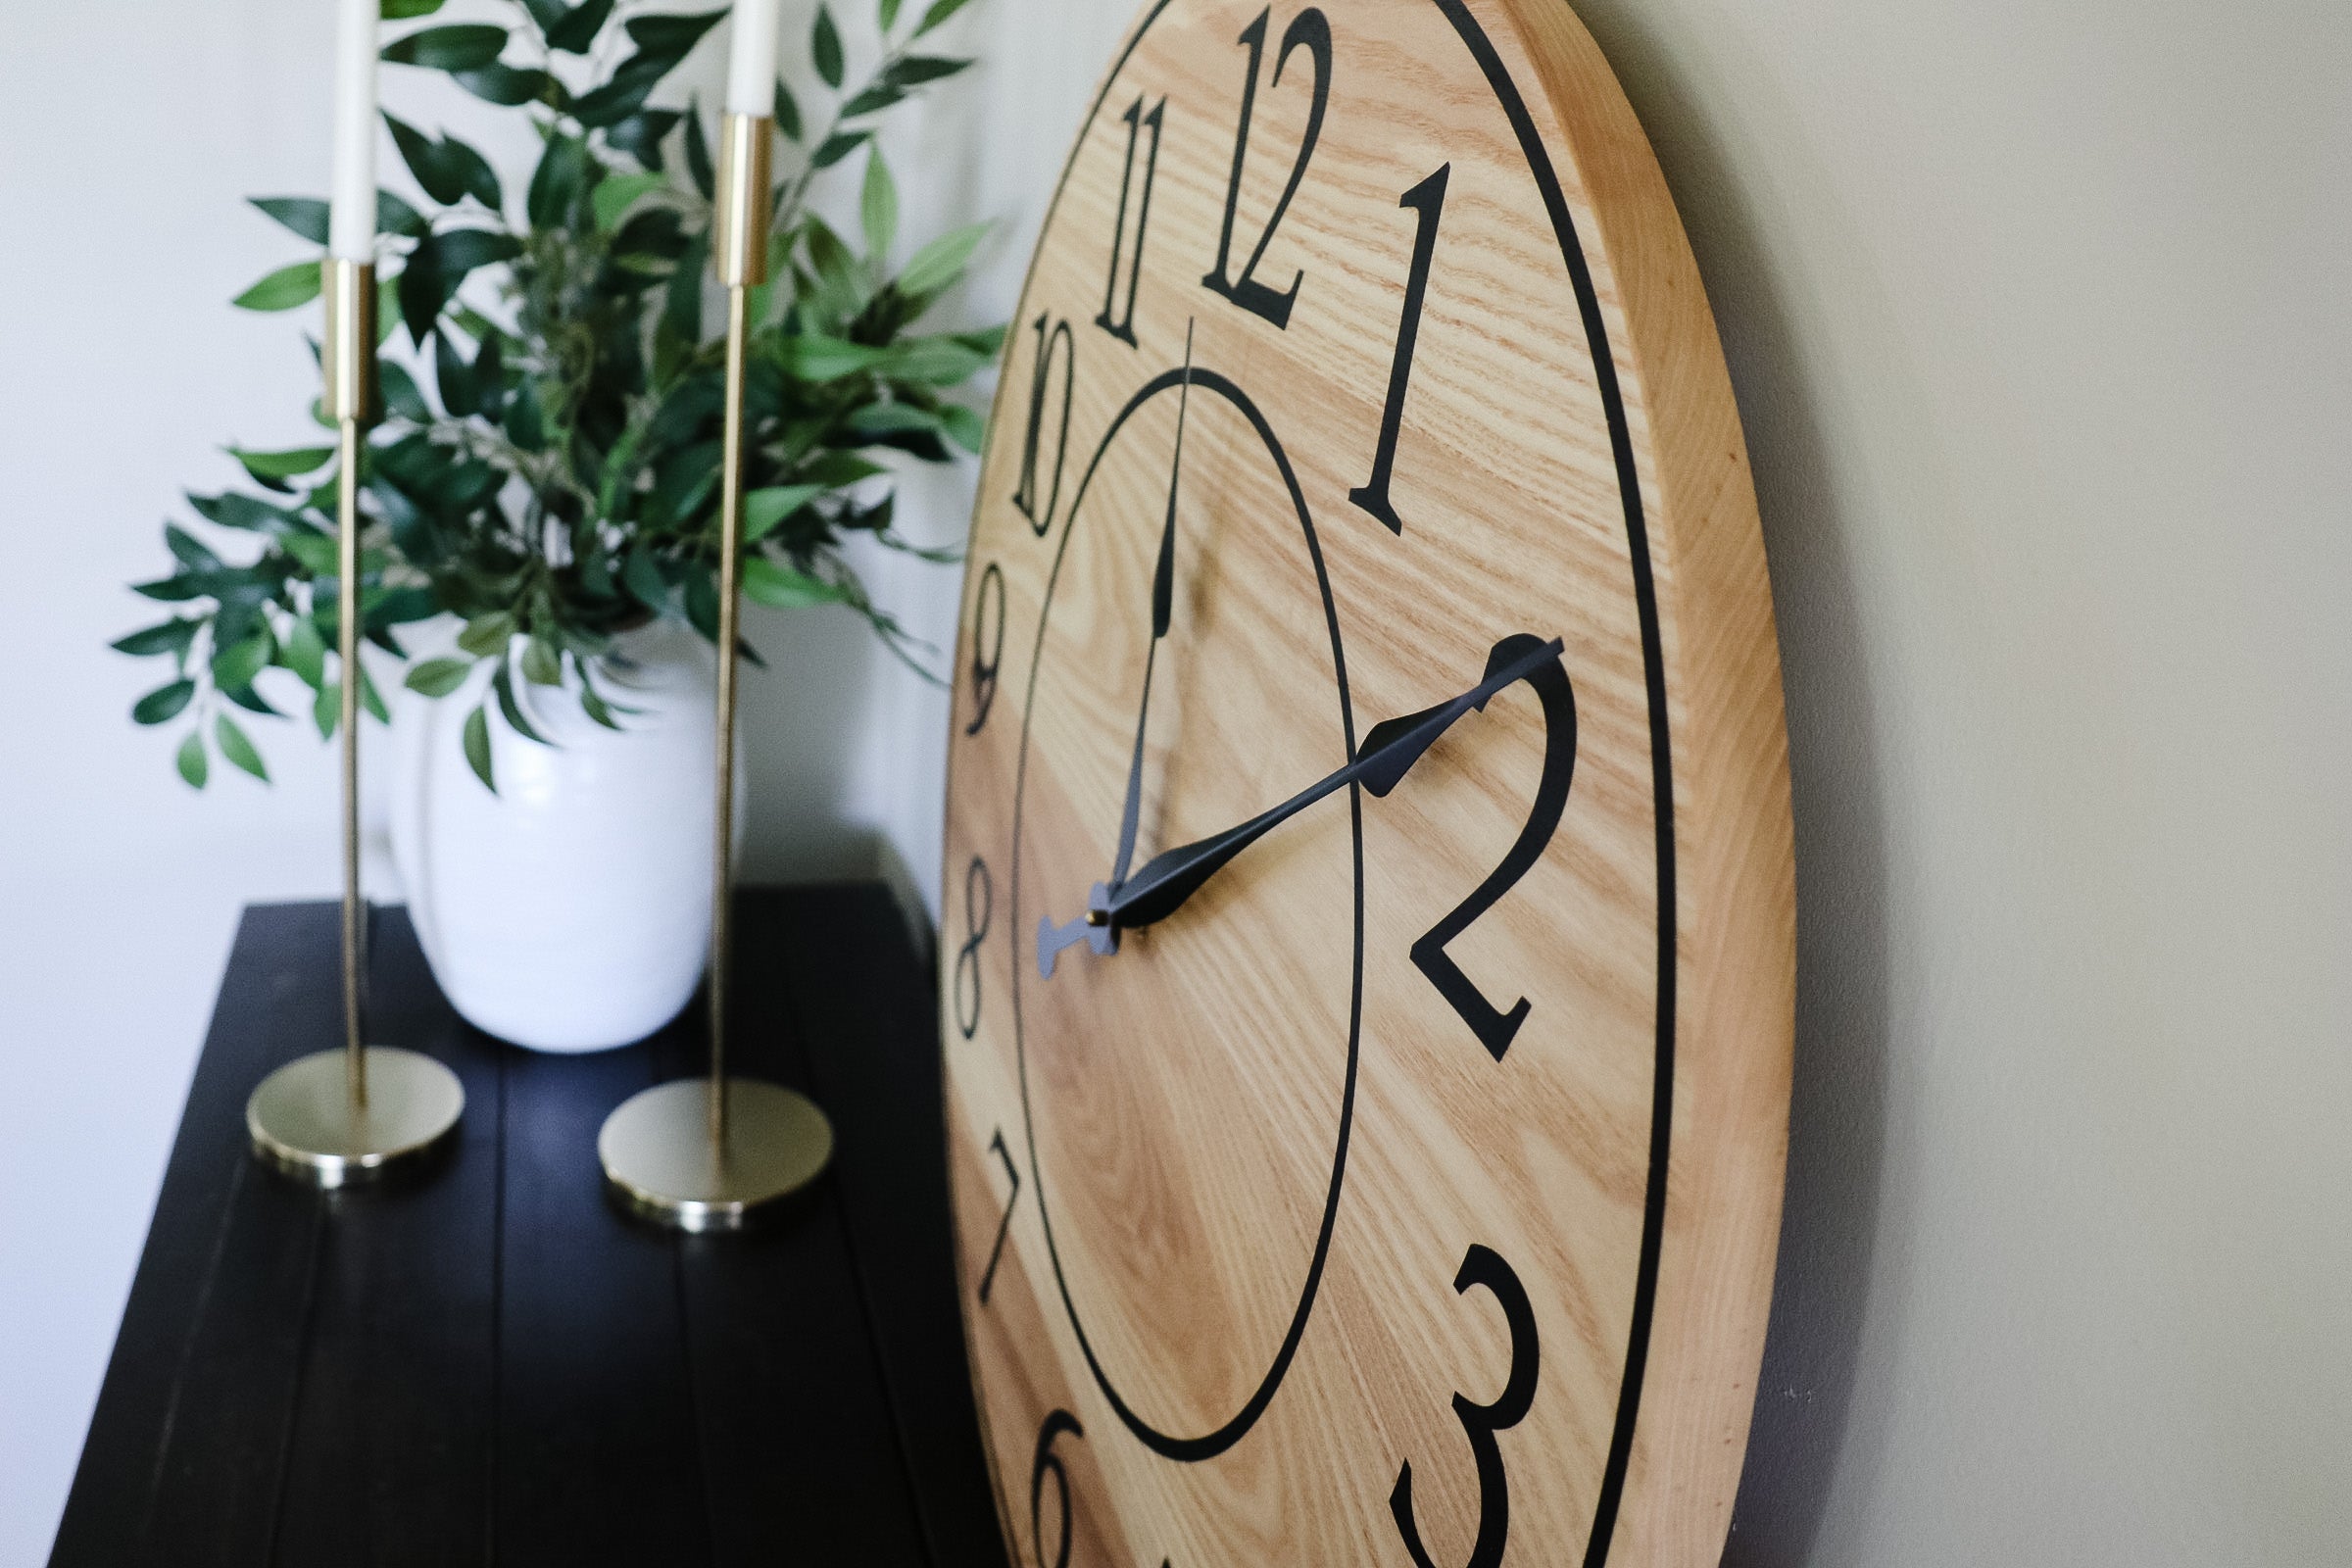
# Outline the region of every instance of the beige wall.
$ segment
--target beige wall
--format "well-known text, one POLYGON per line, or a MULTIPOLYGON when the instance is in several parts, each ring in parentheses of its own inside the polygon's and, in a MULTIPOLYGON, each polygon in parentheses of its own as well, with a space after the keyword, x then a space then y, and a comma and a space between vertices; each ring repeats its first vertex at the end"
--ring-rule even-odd
MULTIPOLYGON (((1783 1282, 1732 1562, 1742 1566, 2310 1565, 2352 1562, 2352 8, 2333 0, 2193 7, 2171 0, 1579 0, 1656 142, 1720 318, 1753 450, 1782 621, 1797 790, 1802 923, 1799 1076, 1783 1282)), ((1125 4, 985 0, 979 201, 1030 230, 1094 76, 1123 34, 1125 4)))

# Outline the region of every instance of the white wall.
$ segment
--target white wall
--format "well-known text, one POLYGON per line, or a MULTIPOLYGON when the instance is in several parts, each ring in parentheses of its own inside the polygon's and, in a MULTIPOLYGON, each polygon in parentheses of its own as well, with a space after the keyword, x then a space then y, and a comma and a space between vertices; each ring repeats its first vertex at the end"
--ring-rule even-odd
MULTIPOLYGON (((1802 908, 1799 1077, 1783 1278, 1735 1565, 2340 1564, 2352 1540, 2352 13, 2334 0, 2194 8, 2176 0, 1581 0, 1659 146, 1722 322, 1754 454, 1782 619, 1796 774, 1802 908)), ((64 1494, 238 903, 332 889, 332 778, 312 746, 277 744, 280 786, 190 800, 122 714, 144 673, 99 647, 139 615, 118 585, 154 564, 154 525, 179 484, 224 482, 220 441, 290 439, 307 367, 285 331, 220 303, 289 250, 238 196, 319 187, 325 6, 290 1, 10 3, 0 38, 0 665, 12 716, 0 789, 0 1564, 39 1561, 64 1494), (101 51, 126 57, 127 111, 90 108, 101 51)), ((755 868, 773 873, 861 868, 880 834, 926 889, 934 882, 944 707, 817 614, 760 632, 777 671, 760 690, 755 868)), ((991 66, 895 148, 926 170, 917 221, 1004 215, 1008 231, 966 310, 1001 317, 1091 79, 1124 28, 1123 4, 979 0, 964 26, 991 66)), ((943 643, 956 597, 953 573, 893 570, 884 591, 943 643)), ((968 479, 934 482, 922 527, 949 537, 968 479)))

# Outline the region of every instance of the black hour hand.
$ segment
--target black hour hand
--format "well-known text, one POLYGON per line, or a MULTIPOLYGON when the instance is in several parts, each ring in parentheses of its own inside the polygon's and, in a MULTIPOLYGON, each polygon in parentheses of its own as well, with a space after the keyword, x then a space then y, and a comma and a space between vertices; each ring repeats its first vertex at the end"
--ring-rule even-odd
POLYGON ((1564 644, 1522 635, 1504 639, 1492 653, 1485 682, 1449 702, 1375 726, 1365 737, 1354 761, 1283 804, 1230 830, 1161 854, 1111 892, 1107 912, 1110 925, 1121 931, 1164 920, 1238 855, 1280 824, 1347 785, 1360 783, 1377 797, 1385 797, 1458 720, 1515 683, 1533 677, 1564 656, 1564 644))

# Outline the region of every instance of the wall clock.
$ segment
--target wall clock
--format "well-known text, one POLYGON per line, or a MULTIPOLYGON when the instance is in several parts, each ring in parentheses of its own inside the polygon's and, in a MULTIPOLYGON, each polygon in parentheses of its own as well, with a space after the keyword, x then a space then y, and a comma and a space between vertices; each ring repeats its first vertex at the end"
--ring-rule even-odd
POLYGON ((941 997, 962 1303, 1000 1506, 1014 1561, 1037 1568, 1714 1563, 1721 1551, 1754 1393, 1777 1235, 1792 1032, 1792 861, 1775 628, 1743 444, 1714 327, 1671 199, 1632 112, 1592 43, 1559 0, 1155 0, 1101 86, 1048 216, 1008 349, 972 537, 952 741, 941 997))

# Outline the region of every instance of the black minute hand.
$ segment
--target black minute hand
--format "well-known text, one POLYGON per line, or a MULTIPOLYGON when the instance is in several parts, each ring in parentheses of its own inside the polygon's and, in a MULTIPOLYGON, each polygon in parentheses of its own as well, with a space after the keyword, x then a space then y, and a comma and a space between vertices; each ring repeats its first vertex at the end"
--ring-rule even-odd
POLYGON ((1141 928, 1168 917, 1238 855, 1283 822, 1346 786, 1359 782, 1376 797, 1385 797, 1454 723, 1474 710, 1483 710, 1493 697, 1564 656, 1564 643, 1536 644, 1533 638, 1513 638, 1496 649, 1485 682, 1454 699, 1419 712, 1381 723, 1368 732, 1352 762, 1257 817, 1219 834, 1160 854, 1113 891, 1102 913, 1113 930, 1141 928))

